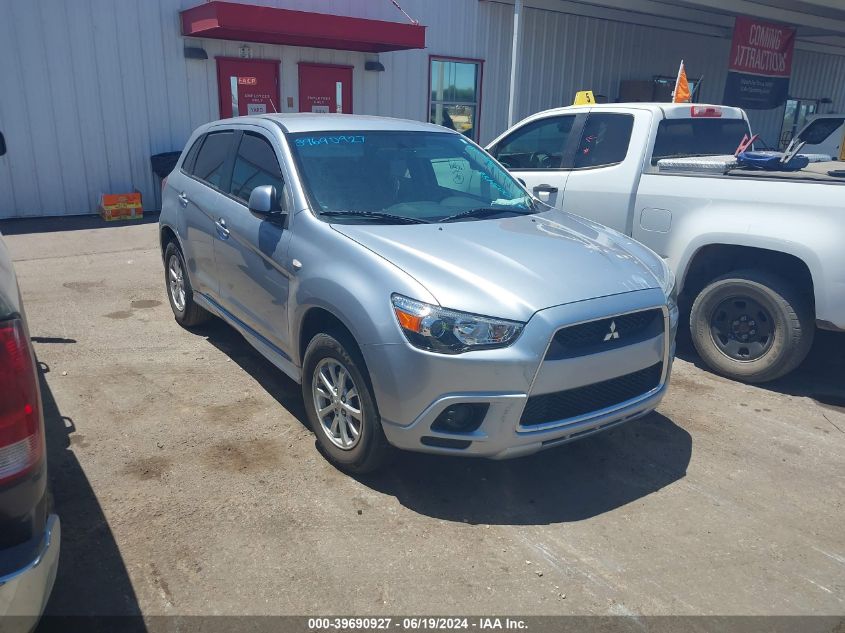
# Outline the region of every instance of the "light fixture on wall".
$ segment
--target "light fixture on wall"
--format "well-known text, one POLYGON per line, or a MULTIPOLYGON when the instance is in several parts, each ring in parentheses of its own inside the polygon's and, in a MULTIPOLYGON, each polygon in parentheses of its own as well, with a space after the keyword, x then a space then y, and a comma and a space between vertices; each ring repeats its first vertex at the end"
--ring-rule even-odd
POLYGON ((184 57, 187 59, 192 59, 207 60, 208 56, 207 52, 201 47, 184 47, 184 57))
POLYGON ((369 71, 382 72, 386 70, 384 66, 379 60, 377 56, 375 59, 365 61, 365 70, 369 71))

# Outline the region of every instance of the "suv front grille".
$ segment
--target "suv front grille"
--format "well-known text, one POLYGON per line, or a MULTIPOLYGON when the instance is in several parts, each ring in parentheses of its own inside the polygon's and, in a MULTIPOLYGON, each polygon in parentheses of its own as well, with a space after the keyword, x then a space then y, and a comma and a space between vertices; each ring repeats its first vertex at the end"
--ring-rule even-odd
POLYGON ((617 405, 645 394, 654 389, 660 384, 663 366, 661 362, 639 371, 597 383, 563 391, 529 397, 520 421, 521 427, 532 427, 551 422, 569 419, 617 405))
POLYGON ((546 354, 546 360, 558 360, 577 357, 606 351, 640 342, 657 336, 663 332, 664 326, 662 309, 656 308, 597 320, 562 328, 557 331, 546 354))

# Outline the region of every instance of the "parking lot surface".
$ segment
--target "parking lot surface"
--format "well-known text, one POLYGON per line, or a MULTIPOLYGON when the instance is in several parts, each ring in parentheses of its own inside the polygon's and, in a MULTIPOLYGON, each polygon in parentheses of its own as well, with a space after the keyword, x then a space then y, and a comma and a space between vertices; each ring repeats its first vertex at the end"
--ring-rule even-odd
POLYGON ((54 614, 663 614, 845 614, 845 335, 820 335, 808 361, 797 373, 768 386, 747 386, 705 372, 683 342, 668 396, 654 415, 597 436, 514 462, 463 460, 404 453, 382 474, 354 479, 333 469, 318 452, 305 420, 299 389, 219 320, 191 333, 177 326, 167 305, 155 223, 102 227, 98 221, 45 220, 0 225, 13 256, 41 369, 53 493, 63 524, 62 564, 48 612, 54 614))

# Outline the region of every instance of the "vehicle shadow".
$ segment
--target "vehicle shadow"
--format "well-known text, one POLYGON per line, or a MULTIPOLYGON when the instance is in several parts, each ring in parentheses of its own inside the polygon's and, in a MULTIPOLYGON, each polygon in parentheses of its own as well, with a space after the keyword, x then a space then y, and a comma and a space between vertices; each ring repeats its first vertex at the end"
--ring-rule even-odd
MULTIPOLYGON (((361 483, 379 492, 394 496, 405 506, 418 513, 436 518, 473 524, 547 524, 583 520, 622 506, 654 492, 684 477, 692 454, 692 437, 663 414, 656 413, 592 437, 520 459, 504 461, 442 456, 398 451, 394 462, 375 474, 354 477, 361 483)), ((196 331, 253 377, 278 403, 310 429, 299 387, 250 346, 237 331, 217 318, 196 331)))
POLYGON ((299 385, 266 359, 247 342, 240 333, 220 319, 215 318, 194 331, 199 335, 204 336, 208 342, 225 354, 242 369, 255 379, 265 391, 269 394, 304 426, 310 430, 299 385))
MULTIPOLYGON (((845 413, 845 333, 817 331, 813 345, 807 357, 799 367, 788 375, 769 383, 754 385, 759 388, 787 395, 812 398, 822 405, 845 413)), ((678 334, 677 356, 682 359, 708 372, 709 370, 698 355, 691 341, 689 332, 681 330, 678 334)))
POLYGON ((418 513, 435 518, 472 524, 515 525, 541 525, 584 520, 625 505, 650 494, 684 477, 691 457, 692 439, 686 431, 661 414, 655 413, 606 432, 527 457, 508 461, 436 456, 403 452, 392 465, 374 475, 355 477, 362 483, 375 490, 395 497, 404 506, 418 513))
POLYGON ((125 226, 129 224, 143 224, 158 223, 159 213, 155 211, 147 211, 145 208, 143 217, 136 220, 110 222, 103 220, 100 216, 95 214, 71 216, 60 216, 4 219, 0 221, 0 233, 6 236, 37 233, 48 233, 100 228, 111 228, 125 226))
MULTIPOLYGON (((44 363, 39 363, 39 378, 44 416, 49 478, 55 511, 60 517, 62 524, 60 559, 56 580, 42 620, 37 630, 42 633, 46 631, 72 630, 74 621, 81 617, 98 619, 104 616, 121 616, 121 631, 146 631, 137 599, 120 552, 96 495, 71 447, 71 437, 75 430, 73 420, 61 414, 45 376, 50 368, 44 363)), ((95 622, 89 621, 86 627, 89 631, 95 622)))

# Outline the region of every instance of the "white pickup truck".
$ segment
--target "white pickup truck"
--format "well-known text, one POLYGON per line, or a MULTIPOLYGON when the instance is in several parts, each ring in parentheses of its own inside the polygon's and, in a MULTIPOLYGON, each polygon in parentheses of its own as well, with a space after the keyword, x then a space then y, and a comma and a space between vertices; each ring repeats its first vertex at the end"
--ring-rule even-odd
POLYGON ((768 172, 724 167, 743 139, 751 134, 745 113, 739 108, 697 104, 657 104, 632 103, 564 107, 539 113, 519 122, 486 148, 544 202, 603 224, 644 243, 666 259, 677 276, 683 305, 689 310, 691 336, 702 359, 717 373, 748 382, 766 382, 784 375, 800 364, 810 349, 816 327, 845 332, 845 177, 841 177, 845 161, 816 162, 797 172, 768 172), (713 157, 700 160, 683 162, 690 157, 713 157))

